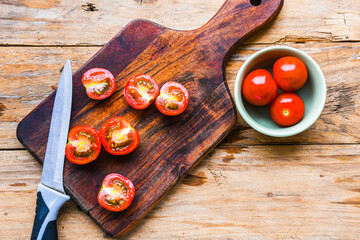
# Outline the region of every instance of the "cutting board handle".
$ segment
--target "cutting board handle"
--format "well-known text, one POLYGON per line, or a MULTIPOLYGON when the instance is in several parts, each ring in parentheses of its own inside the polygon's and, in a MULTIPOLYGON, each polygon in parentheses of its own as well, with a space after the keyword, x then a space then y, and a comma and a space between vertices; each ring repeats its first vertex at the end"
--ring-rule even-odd
POLYGON ((283 4, 283 0, 227 0, 213 18, 208 21, 205 25, 198 29, 209 41, 215 41, 211 44, 216 48, 214 52, 221 54, 226 55, 233 45, 242 40, 251 33, 272 20, 279 12, 283 4))

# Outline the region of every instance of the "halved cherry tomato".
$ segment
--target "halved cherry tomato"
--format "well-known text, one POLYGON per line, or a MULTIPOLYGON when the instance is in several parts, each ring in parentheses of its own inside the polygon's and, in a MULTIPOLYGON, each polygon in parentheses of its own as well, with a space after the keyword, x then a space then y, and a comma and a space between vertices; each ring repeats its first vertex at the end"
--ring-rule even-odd
POLYGON ((293 57, 287 56, 289 57, 282 57, 276 61, 273 67, 273 71, 274 79, 280 89, 285 92, 294 91, 299 89, 306 83, 308 74, 307 69, 304 63, 300 59, 293 57))
POLYGON ((277 86, 274 80, 269 72, 263 69, 257 69, 248 74, 245 78, 242 84, 242 94, 247 101, 251 104, 258 106, 263 106, 268 104, 274 100, 278 92, 277 86))
POLYGON ((139 135, 136 129, 132 128, 126 119, 122 117, 113 117, 105 122, 101 128, 100 132, 100 136, 102 143, 108 153, 115 155, 124 155, 129 153, 136 149, 139 143, 139 135))
POLYGON ((70 130, 68 138, 68 143, 65 149, 65 154, 68 160, 76 164, 82 165, 90 162, 96 159, 100 153, 101 147, 101 142, 97 130, 89 126, 84 125, 80 125, 73 128, 70 130))
POLYGON ((305 108, 304 102, 299 96, 294 93, 280 93, 276 98, 270 105, 270 114, 273 120, 278 124, 284 126, 291 126, 299 122, 302 118, 304 114, 305 108))
POLYGON ((179 83, 175 82, 167 82, 161 87, 160 91, 160 95, 157 97, 156 102, 156 106, 160 112, 161 112, 166 115, 173 116, 181 114, 186 108, 188 104, 189 100, 189 95, 187 90, 184 86, 179 83))
POLYGON ((108 210, 112 211, 117 212, 124 210, 129 207, 134 197, 135 193, 135 188, 133 184, 130 180, 123 176, 119 174, 114 173, 106 176, 103 181, 102 186, 98 194, 98 203, 103 207, 108 210))
POLYGON ((82 78, 82 83, 86 89, 86 92, 89 97, 96 100, 101 100, 106 98, 110 96, 114 91, 116 86, 116 82, 111 72, 105 69, 101 68, 94 68, 85 72, 82 78))
POLYGON ((159 89, 158 85, 154 79, 148 75, 143 74, 132 77, 127 83, 124 89, 124 96, 129 105, 136 109, 144 109, 150 105, 156 98, 159 94, 159 89))

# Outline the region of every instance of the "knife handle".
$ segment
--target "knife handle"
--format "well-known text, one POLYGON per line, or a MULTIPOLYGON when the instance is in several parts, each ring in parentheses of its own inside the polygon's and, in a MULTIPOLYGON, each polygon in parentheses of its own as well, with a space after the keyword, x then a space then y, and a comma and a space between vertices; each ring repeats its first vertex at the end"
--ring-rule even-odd
POLYGON ((37 201, 36 212, 31 238, 31 240, 57 240, 58 238, 56 223, 56 219, 58 211, 65 202, 71 198, 69 196, 61 193, 45 186, 39 182, 37 190, 37 201))

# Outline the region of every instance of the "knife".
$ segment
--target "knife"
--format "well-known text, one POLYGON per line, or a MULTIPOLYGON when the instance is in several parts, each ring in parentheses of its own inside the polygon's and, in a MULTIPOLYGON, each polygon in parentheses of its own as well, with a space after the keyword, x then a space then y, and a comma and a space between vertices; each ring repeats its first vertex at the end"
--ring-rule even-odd
POLYGON ((67 141, 71 111, 72 97, 72 76, 70 62, 71 61, 67 60, 63 69, 56 94, 53 108, 49 133, 43 166, 41 181, 38 185, 37 191, 36 212, 32 231, 31 240, 49 240, 58 239, 56 220, 58 211, 65 202, 71 198, 67 194, 66 196, 63 186, 63 170, 65 154, 65 148, 67 141))

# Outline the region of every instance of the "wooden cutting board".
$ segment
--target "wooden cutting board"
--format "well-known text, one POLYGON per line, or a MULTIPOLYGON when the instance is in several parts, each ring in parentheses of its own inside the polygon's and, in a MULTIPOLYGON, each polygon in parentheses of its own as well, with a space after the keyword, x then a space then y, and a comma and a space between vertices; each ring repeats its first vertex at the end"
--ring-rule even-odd
MULTIPOLYGON (((179 31, 166 28, 145 20, 135 20, 130 23, 85 64, 73 74, 73 101, 70 128, 85 124, 99 129, 106 120, 115 116, 125 116, 140 134, 140 144, 135 151, 125 156, 111 156, 103 148, 97 160, 84 166, 75 165, 66 160, 64 168, 64 182, 65 190, 77 203, 109 236, 121 236, 125 234, 156 205, 165 194, 182 178, 213 148, 229 133, 236 121, 236 111, 224 78, 224 63, 231 47, 274 18, 280 12, 283 0, 227 0, 217 14, 203 27, 190 31, 179 31), (152 105, 144 110, 135 110, 128 105, 123 96, 123 87, 132 76, 143 73, 150 74, 162 86, 165 82, 172 81, 180 82, 188 89, 190 96, 189 105, 184 113, 175 117, 164 116, 152 105), (105 176, 111 173, 119 173, 131 179, 136 188, 136 195, 130 207, 124 211, 115 213, 106 210, 97 204, 97 194, 105 176), (87 97, 85 90, 81 83, 81 78, 84 72, 93 67, 106 68, 112 72, 117 82, 115 93, 107 100, 95 101, 87 97), (258 6, 251 5, 261 2, 258 6)), ((39 162, 43 163, 55 93, 55 91, 18 124, 17 135, 18 139, 39 162)))

